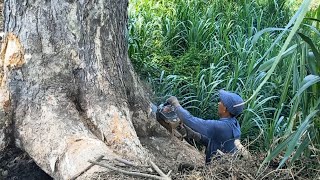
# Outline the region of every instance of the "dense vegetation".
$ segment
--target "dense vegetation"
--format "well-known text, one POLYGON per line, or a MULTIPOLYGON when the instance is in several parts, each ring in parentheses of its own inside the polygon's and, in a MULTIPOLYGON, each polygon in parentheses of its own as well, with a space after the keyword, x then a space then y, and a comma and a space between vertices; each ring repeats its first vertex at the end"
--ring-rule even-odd
POLYGON ((251 1, 243 0, 237 1, 219 0, 131 0, 129 7, 129 55, 137 72, 150 83, 155 94, 155 102, 163 101, 170 95, 176 95, 182 103, 193 115, 209 119, 217 119, 217 91, 221 88, 239 93, 246 101, 246 110, 238 119, 241 123, 243 141, 247 139, 248 147, 253 151, 269 152, 263 164, 267 163, 272 159, 281 157, 280 167, 294 165, 301 157, 314 158, 319 164, 320 146, 320 52, 320 8, 314 0, 312 9, 308 8, 312 0, 305 0, 302 4, 288 2, 284 0, 257 0, 251 1))

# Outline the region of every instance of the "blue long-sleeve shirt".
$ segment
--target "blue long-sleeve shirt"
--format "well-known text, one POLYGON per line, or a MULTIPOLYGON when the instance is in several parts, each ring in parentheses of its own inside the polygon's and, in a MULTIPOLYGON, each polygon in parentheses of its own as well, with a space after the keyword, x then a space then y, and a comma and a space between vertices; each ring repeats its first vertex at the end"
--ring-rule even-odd
POLYGON ((240 126, 236 118, 222 118, 219 120, 205 120, 193 116, 186 110, 180 106, 176 108, 177 117, 182 120, 184 124, 191 128, 195 131, 201 134, 201 140, 206 146, 206 163, 210 163, 212 155, 216 154, 217 150, 218 149, 223 152, 227 153, 234 152, 236 149, 234 142, 235 139, 240 139, 241 132, 240 130, 240 126))

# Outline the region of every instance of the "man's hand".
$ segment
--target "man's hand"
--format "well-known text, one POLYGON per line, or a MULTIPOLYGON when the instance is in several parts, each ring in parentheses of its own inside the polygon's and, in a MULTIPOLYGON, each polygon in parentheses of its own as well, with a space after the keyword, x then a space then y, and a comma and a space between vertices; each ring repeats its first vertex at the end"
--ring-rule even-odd
POLYGON ((171 96, 171 97, 167 99, 167 102, 171 105, 175 107, 181 106, 180 105, 178 100, 175 96, 171 96))

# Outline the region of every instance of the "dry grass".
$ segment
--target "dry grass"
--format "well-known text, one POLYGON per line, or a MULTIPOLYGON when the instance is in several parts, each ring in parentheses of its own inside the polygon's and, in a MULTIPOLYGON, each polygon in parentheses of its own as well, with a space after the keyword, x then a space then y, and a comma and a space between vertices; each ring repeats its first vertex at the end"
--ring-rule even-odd
MULTIPOLYGON (((265 156, 265 154, 256 154, 249 160, 242 159, 235 155, 226 155, 220 158, 213 161, 211 165, 203 167, 200 167, 193 171, 188 173, 179 173, 175 175, 174 179, 199 180, 206 180, 219 179, 223 180, 227 179, 234 180, 245 179, 245 180, 268 179, 281 179, 285 180, 292 179, 316 179, 319 175, 319 170, 313 169, 306 169, 306 167, 296 167, 280 169, 277 169, 278 165, 277 160, 273 161, 266 167, 262 168, 262 170, 258 174, 259 167, 265 156)), ((309 165, 317 162, 311 162, 309 158, 309 160, 304 160, 307 162, 304 164, 309 165)))

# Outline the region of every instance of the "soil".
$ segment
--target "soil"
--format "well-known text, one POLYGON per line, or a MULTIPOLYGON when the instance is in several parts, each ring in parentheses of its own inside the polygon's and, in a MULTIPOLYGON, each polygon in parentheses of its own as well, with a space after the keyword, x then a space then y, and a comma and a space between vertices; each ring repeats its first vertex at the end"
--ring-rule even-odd
POLYGON ((0 152, 0 180, 2 179, 15 180, 51 180, 52 178, 39 168, 35 162, 28 156, 28 154, 15 147, 10 147, 12 148, 7 148, 3 151, 0 152))

